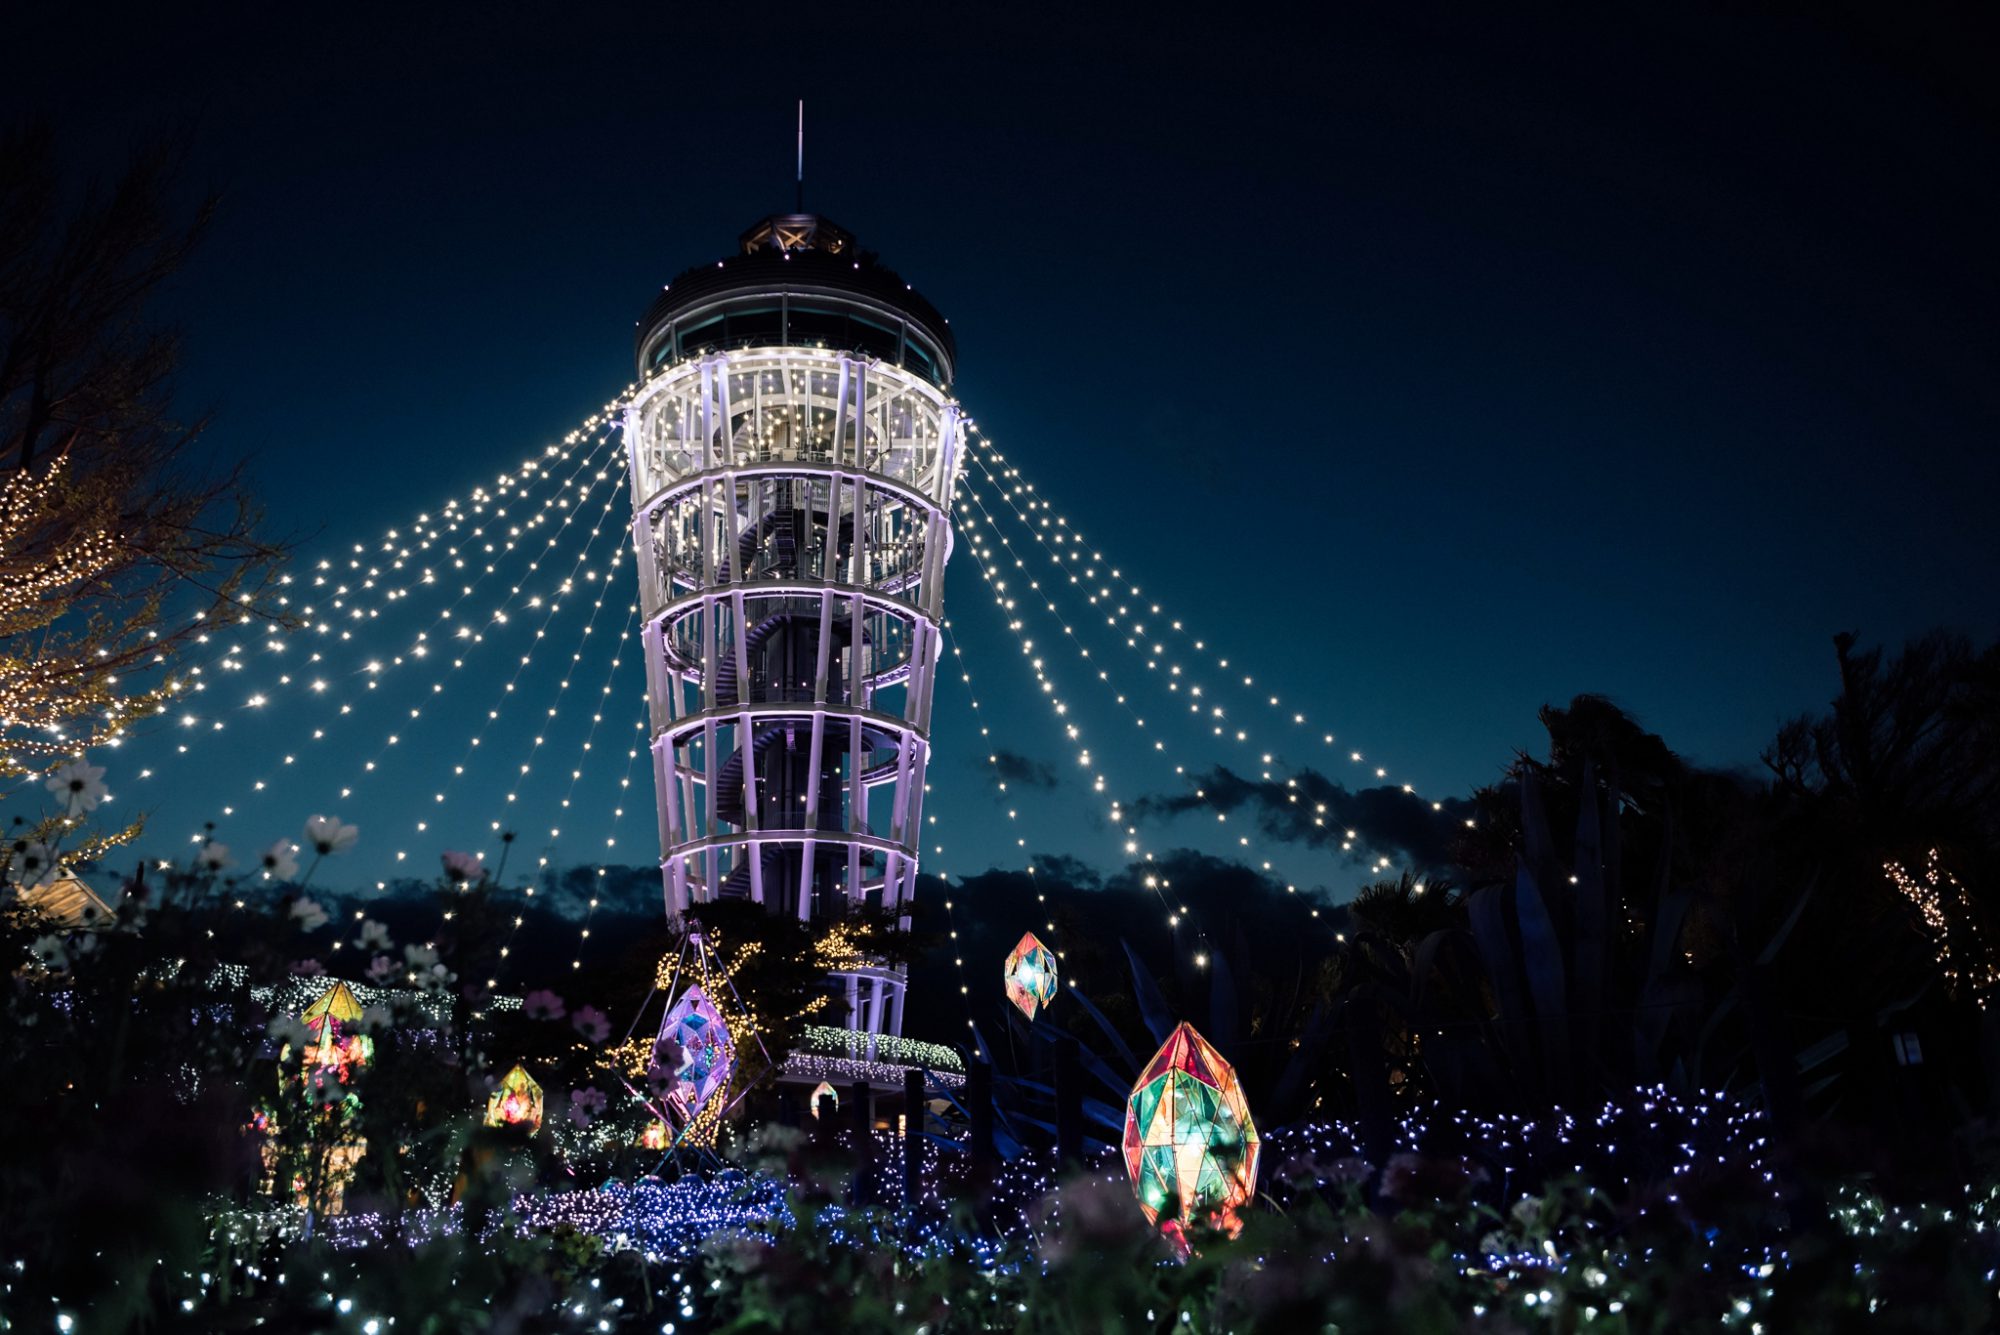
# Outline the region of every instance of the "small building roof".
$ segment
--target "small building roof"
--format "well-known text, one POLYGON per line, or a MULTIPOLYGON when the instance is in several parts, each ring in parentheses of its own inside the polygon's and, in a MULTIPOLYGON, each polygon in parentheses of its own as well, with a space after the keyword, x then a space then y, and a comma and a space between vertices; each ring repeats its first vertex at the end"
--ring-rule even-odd
POLYGON ((93 930, 109 926, 117 917, 110 905, 74 873, 63 871, 52 881, 37 887, 20 891, 18 902, 55 924, 71 930, 93 930))

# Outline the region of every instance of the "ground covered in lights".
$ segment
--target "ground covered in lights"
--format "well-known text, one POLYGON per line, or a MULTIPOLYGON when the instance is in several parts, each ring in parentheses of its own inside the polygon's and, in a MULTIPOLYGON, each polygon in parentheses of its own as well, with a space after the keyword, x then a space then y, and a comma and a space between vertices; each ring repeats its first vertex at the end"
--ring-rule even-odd
POLYGON ((694 1331, 717 1329, 1641 1330, 1834 1328, 1852 1317, 1903 1329, 1974 1330, 1996 1301, 2000 1199, 1992 1190, 1924 1202, 1889 1202, 1858 1181, 1831 1185, 1816 1201, 1781 1188, 1759 1113, 1718 1098, 1675 1099, 1653 1091, 1612 1106, 1535 1118, 1407 1117, 1395 1127, 1392 1151, 1370 1161, 1355 1127, 1332 1121, 1271 1132, 1260 1197, 1237 1237, 1197 1233, 1193 1255, 1180 1257, 1140 1220, 1122 1165, 1108 1150, 1066 1174, 1031 1154, 978 1174, 958 1144, 926 1142, 917 1200, 905 1201, 899 1140, 878 1133, 866 1152, 844 1135, 766 1127, 738 1145, 740 1165, 566 1190, 528 1189, 470 1219, 464 1206, 326 1218, 310 1232, 297 1212, 229 1213, 220 1223, 224 1254, 210 1271, 180 1277, 180 1307, 195 1329, 238 1306, 282 1327, 365 1331, 477 1328, 694 1331), (439 1324, 424 1303, 462 1314, 439 1324))

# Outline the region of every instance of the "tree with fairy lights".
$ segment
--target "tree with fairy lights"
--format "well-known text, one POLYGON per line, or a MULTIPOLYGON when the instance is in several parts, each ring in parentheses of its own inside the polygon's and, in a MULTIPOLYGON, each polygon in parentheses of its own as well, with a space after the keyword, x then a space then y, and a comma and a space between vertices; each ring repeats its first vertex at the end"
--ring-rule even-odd
POLYGON ((172 401, 180 345, 176 333, 147 321, 146 305, 197 244, 215 210, 211 199, 182 219, 171 204, 176 157, 164 148, 141 152, 111 187, 68 190, 50 132, 37 126, 0 135, 0 775, 44 772, 160 712, 199 672, 184 664, 218 623, 251 618, 287 621, 283 598, 270 596, 284 548, 259 535, 260 514, 236 470, 204 475, 190 460, 207 419, 178 415, 172 401))

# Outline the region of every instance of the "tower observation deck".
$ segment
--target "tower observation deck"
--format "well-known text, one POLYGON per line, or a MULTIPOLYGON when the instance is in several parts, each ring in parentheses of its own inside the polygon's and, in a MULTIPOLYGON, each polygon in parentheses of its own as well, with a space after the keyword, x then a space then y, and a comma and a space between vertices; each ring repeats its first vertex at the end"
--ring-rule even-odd
MULTIPOLYGON (((765 218, 741 236, 738 254, 676 276, 640 321, 636 352, 643 385, 627 407, 623 429, 629 455, 665 901, 670 916, 716 900, 745 900, 805 921, 838 919, 865 908, 889 911, 906 929, 915 887, 952 494, 961 460, 964 426, 950 390, 956 347, 942 315, 828 219, 796 213, 765 218)), ((855 1029, 900 1034, 905 984, 900 970, 866 965, 841 974, 855 1029)))

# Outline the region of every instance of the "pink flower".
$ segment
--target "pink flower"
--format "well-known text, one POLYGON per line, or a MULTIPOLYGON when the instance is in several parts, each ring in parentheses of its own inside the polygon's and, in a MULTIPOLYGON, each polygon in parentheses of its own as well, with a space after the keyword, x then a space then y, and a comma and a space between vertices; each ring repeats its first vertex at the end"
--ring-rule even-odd
POLYGON ((325 975, 325 969, 319 961, 311 959, 294 960, 289 967, 290 973, 295 976, 308 977, 316 977, 325 975))
POLYGON ((367 975, 370 981, 379 984, 386 984, 398 974, 399 966, 389 955, 376 955, 368 966, 367 975))
POLYGON ((446 851, 440 856, 443 868, 448 878, 455 884, 476 883, 484 879, 486 872, 479 855, 456 851, 446 851))
POLYGON ((608 1103, 607 1095, 592 1086, 571 1092, 568 1116, 579 1128, 588 1126, 592 1119, 602 1113, 608 1103))
POLYGON ((587 1005, 576 1011, 572 1022, 577 1032, 592 1044, 602 1044, 608 1039, 610 1032, 609 1020, 605 1014, 593 1007, 587 1005))
POLYGON ((524 998, 522 1008, 526 1018, 540 1020, 557 1020, 563 1018, 566 1013, 562 999, 551 990, 544 989, 530 992, 524 998))

